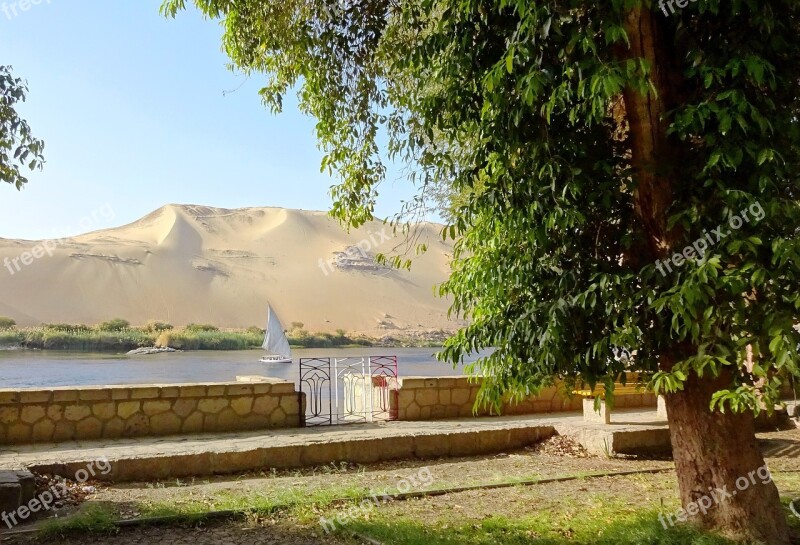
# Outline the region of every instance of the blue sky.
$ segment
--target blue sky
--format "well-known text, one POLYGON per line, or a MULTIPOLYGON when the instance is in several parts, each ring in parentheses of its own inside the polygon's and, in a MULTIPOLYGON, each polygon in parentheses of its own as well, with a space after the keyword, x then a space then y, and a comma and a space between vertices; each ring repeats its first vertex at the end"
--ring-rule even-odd
MULTIPOLYGON (((269 206, 323 210, 330 208, 329 187, 336 181, 319 170, 321 156, 313 132, 314 120, 298 113, 293 95, 287 98, 283 114, 275 116, 263 107, 257 94, 262 78, 247 79, 226 69, 227 58, 220 50, 221 27, 215 22, 204 20, 193 8, 171 21, 159 16, 160 0, 43 0, 23 11, 19 0, 0 0, 0 64, 13 65, 15 75, 27 80, 30 90, 27 102, 20 109, 38 138, 45 140, 45 169, 29 175, 29 185, 19 193, 7 184, 0 185, 0 238, 44 238, 80 233, 87 217, 94 215, 93 229, 128 223, 167 203, 187 203, 226 207, 269 206), (97 214, 112 208, 114 214, 97 214)), ((414 190, 395 173, 382 185, 378 216, 391 215, 414 190)))

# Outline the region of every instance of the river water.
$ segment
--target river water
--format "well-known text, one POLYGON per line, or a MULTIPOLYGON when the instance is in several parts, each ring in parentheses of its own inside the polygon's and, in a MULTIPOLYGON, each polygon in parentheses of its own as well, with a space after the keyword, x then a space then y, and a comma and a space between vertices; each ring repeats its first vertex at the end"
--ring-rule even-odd
POLYGON ((0 388, 39 387, 90 385, 145 384, 166 384, 200 382, 224 382, 235 381, 237 375, 263 375, 298 382, 298 358, 328 357, 397 356, 399 376, 450 376, 463 374, 463 370, 434 360, 435 348, 362 348, 322 349, 297 349, 293 351, 294 364, 263 364, 258 361, 263 354, 261 350, 233 351, 201 351, 160 354, 145 356, 132 356, 96 353, 30 350, 0 351, 0 388))

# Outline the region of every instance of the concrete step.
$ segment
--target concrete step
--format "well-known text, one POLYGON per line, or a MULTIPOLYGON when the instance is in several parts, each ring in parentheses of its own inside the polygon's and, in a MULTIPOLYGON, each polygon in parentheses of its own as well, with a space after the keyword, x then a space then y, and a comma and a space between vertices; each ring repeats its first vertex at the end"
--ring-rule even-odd
POLYGON ((87 441, 49 445, 23 445, 0 451, 0 467, 26 467, 39 473, 52 473, 70 478, 96 460, 107 460, 111 466, 110 472, 99 477, 111 481, 142 481, 245 472, 267 468, 285 469, 323 465, 338 461, 369 463, 391 460, 477 455, 509 451, 522 448, 555 434, 552 423, 530 418, 498 418, 436 422, 396 422, 381 424, 357 424, 337 427, 172 437, 130 439, 111 441, 87 441))
POLYGON ((17 510, 21 506, 27 504, 34 498, 35 492, 35 480, 33 474, 25 470, 5 470, 0 472, 0 513, 11 513, 17 510))
POLYGON ((646 450, 657 450, 670 443, 666 423, 658 421, 655 410, 638 411, 633 409, 614 412, 618 423, 599 425, 584 422, 581 414, 565 413, 455 419, 451 420, 347 425, 342 426, 149 438, 83 441, 48 445, 16 445, 0 449, 0 469, 28 468, 36 472, 51 473, 71 478, 96 460, 110 461, 111 470, 99 476, 108 481, 147 481, 245 472, 270 468, 283 469, 316 466, 342 461, 365 464, 391 460, 470 456, 507 452, 525 447, 558 433, 573 436, 594 454, 635 451, 638 444, 646 450))

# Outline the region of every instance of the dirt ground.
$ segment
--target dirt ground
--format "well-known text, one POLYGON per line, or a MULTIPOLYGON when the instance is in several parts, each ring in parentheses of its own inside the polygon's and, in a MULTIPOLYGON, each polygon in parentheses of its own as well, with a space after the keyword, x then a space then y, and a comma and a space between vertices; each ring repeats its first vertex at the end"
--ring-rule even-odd
POLYGON ((178 502, 186 500, 213 503, 215 497, 222 495, 253 493, 266 494, 300 488, 309 493, 334 486, 343 488, 356 487, 371 490, 396 489, 399 481, 408 477, 415 477, 426 467, 430 475, 430 488, 445 488, 502 482, 512 480, 531 480, 550 477, 591 473, 663 468, 673 467, 671 461, 637 460, 592 457, 578 458, 542 455, 529 451, 520 451, 490 457, 449 459, 387 463, 368 466, 329 466, 312 470, 278 473, 269 476, 259 475, 242 476, 234 479, 224 478, 153 483, 136 483, 99 489, 93 500, 114 503, 126 517, 136 516, 136 506, 144 502, 178 502))
MULTIPOLYGON (((339 465, 299 471, 287 471, 169 482, 124 484, 100 488, 87 504, 110 504, 123 518, 135 518, 147 504, 200 502, 212 508, 221 496, 259 494, 267 496, 293 490, 308 494, 332 488, 395 489, 400 480, 429 471, 431 489, 594 473, 672 468, 670 460, 618 458, 561 455, 557 445, 540 453, 531 449, 488 457, 385 463, 367 466, 339 465)), ((536 511, 557 513, 566 503, 578 510, 591 510, 597 501, 615 501, 619 509, 634 511, 644 505, 678 506, 677 484, 673 472, 666 472, 619 477, 604 477, 489 490, 478 490, 393 502, 381 506, 379 517, 388 520, 398 517, 412 518, 420 523, 441 526, 504 516, 513 518, 535 506, 536 511)), ((209 545, 228 544, 350 545, 369 542, 347 534, 326 535, 317 522, 320 513, 336 512, 336 506, 300 517, 290 513, 281 513, 256 519, 211 523, 194 527, 155 527, 124 530, 116 535, 83 536, 57 540, 68 545, 103 543, 118 545, 151 544, 209 545)), ((800 497, 800 429, 760 434, 761 443, 781 494, 790 497, 800 497)), ((46 543, 33 535, 7 536, 0 538, 8 544, 46 543)))

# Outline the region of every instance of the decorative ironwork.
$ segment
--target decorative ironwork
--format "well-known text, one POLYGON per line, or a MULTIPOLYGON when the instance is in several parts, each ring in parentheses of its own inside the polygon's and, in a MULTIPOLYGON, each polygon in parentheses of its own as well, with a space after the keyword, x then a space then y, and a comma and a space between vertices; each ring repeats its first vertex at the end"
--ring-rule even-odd
POLYGON ((378 356, 369 358, 369 366, 372 385, 372 420, 396 420, 398 416, 398 406, 397 402, 398 390, 398 362, 396 356, 378 356))
POLYGON ((337 423, 351 423, 368 422, 369 418, 364 406, 367 394, 365 367, 365 358, 336 358, 334 362, 336 381, 334 406, 332 412, 336 415, 337 423))
POLYGON ((396 356, 376 356, 374 357, 322 358, 301 358, 300 363, 300 389, 305 398, 305 426, 313 426, 397 420, 398 373, 396 356))
POLYGON ((299 375, 300 389, 305 396, 305 412, 303 424, 307 426, 333 425, 333 416, 330 403, 332 384, 330 371, 331 367, 330 358, 301 358, 299 375))

